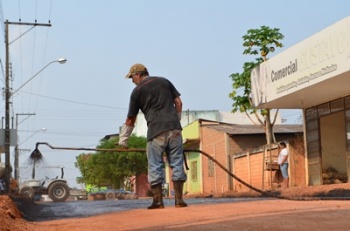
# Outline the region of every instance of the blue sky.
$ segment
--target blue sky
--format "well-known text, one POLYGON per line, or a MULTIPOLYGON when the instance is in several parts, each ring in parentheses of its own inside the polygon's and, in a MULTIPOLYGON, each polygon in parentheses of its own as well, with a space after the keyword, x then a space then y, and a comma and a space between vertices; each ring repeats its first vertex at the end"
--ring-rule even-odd
MULTIPOLYGON (((14 90, 18 88, 48 63, 61 57, 67 58, 67 63, 63 65, 55 63, 51 64, 13 96, 11 113, 35 113, 35 116, 19 116, 19 148, 33 150, 36 142, 47 142, 54 146, 63 147, 95 147, 106 134, 118 133, 118 127, 125 121, 130 93, 134 85, 124 77, 131 65, 138 62, 145 64, 152 75, 164 76, 171 80, 181 93, 185 110, 215 110, 230 111, 232 103, 228 96, 232 89, 230 74, 242 71, 242 66, 245 61, 251 61, 253 57, 243 56, 242 37, 250 29, 256 29, 264 25, 274 28, 278 28, 285 37, 283 41, 284 47, 276 52, 280 52, 342 19, 350 15, 350 2, 342 0, 307 0, 284 1, 186 0, 171 1, 157 0, 130 0, 126 1, 112 0, 73 0, 15 0, 2 0, 1 20, 46 23, 51 22, 53 27, 37 27, 28 31, 32 27, 9 25, 10 42, 10 60, 12 64, 13 81, 10 82, 14 90), (38 132, 42 127, 47 130, 38 132)), ((40 147, 48 165, 64 165, 66 169, 66 176, 71 186, 75 186, 74 178, 80 174, 74 167, 75 156, 82 152, 56 150, 40 147)), ((282 112, 282 117, 287 119, 287 123, 296 123, 299 112, 287 110, 282 112)), ((24 150, 20 156, 21 164, 24 168, 30 152, 24 150)), ((3 69, 5 64, 5 45, 0 46, 0 56, 3 69)), ((0 110, 4 114, 4 99, 0 110)))

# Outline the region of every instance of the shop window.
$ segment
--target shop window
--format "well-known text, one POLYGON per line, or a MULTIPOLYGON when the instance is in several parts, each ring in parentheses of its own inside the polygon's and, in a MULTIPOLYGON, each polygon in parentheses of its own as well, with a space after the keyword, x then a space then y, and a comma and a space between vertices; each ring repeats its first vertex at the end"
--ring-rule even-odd
POLYGON ((338 99, 331 102, 331 113, 334 113, 335 112, 344 110, 344 99, 342 98, 340 99, 338 99))
POLYGON ((318 108, 318 116, 321 116, 330 114, 330 107, 329 103, 324 103, 326 104, 319 105, 318 108))

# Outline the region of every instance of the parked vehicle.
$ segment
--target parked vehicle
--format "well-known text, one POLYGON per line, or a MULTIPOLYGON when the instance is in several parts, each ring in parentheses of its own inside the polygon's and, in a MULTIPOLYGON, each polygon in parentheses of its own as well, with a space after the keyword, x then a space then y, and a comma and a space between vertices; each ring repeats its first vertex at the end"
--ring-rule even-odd
POLYGON ((83 189, 70 189, 70 197, 76 200, 86 200, 88 196, 87 192, 83 189))
POLYGON ((129 199, 138 199, 138 196, 134 193, 131 191, 129 191, 121 189, 111 189, 107 187, 93 187, 89 186, 87 190, 88 196, 88 200, 102 200, 129 199))

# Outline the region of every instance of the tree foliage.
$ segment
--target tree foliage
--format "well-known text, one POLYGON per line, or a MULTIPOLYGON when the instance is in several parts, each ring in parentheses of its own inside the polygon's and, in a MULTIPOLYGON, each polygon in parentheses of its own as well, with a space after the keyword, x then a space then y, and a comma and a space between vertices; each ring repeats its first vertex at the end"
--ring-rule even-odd
MULTIPOLYGON (((260 51, 261 58, 262 56, 263 60, 266 60, 266 56, 271 52, 272 53, 274 52, 276 47, 281 47, 284 45, 278 40, 282 40, 284 38, 283 34, 279 33, 280 29, 276 28, 270 28, 267 26, 261 26, 260 29, 251 29, 247 31, 247 34, 242 37, 244 41, 243 45, 245 48, 243 54, 248 55, 258 55, 260 51)), ((258 59, 260 60, 261 61, 259 57, 258 59)))
POLYGON ((284 37, 277 28, 270 28, 266 26, 262 26, 258 29, 251 29, 247 31, 247 34, 242 37, 243 39, 244 55, 251 55, 255 56, 259 55, 259 57, 255 57, 255 60, 250 62, 245 62, 243 65, 243 71, 240 73, 234 73, 230 75, 232 82, 233 91, 228 95, 233 101, 232 108, 232 112, 245 112, 251 121, 255 123, 251 116, 254 115, 261 126, 265 127, 267 143, 275 142, 272 128, 277 117, 278 109, 275 115, 274 119, 271 123, 270 109, 262 109, 258 110, 253 108, 251 98, 251 72, 254 67, 267 60, 267 55, 274 52, 276 48, 280 48, 284 45, 280 42, 284 37))
MULTIPOLYGON (((75 166, 81 171, 81 176, 76 180, 80 183, 95 185, 111 185, 115 188, 122 188, 126 179, 131 176, 140 174, 147 173, 147 158, 146 153, 134 152, 121 152, 100 151, 93 153, 83 153, 76 157, 75 166)), ((143 137, 130 136, 128 144, 130 148, 146 148, 147 139, 143 137)), ((118 138, 114 139, 108 140, 102 140, 97 149, 116 149, 115 144, 118 140, 118 138)))

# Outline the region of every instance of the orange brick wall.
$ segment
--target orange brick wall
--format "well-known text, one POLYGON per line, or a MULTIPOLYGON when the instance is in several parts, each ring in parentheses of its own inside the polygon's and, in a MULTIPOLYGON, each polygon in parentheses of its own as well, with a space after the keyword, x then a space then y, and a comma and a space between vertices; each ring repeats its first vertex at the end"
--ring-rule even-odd
MULTIPOLYGON (((281 180, 277 171, 263 171, 264 165, 263 157, 264 149, 260 149, 259 151, 255 151, 243 153, 236 157, 233 156, 232 161, 233 169, 233 173, 242 180, 251 185, 259 189, 265 190, 277 187, 277 185, 281 180)), ((296 138, 288 140, 289 144, 288 146, 289 150, 289 158, 290 166, 289 164, 290 187, 302 186, 306 186, 305 156, 304 149, 303 141, 302 137, 296 137, 296 138)), ((250 189, 239 182, 233 179, 234 185, 234 191, 248 191, 252 189, 250 189)), ((272 155, 277 154, 278 156, 278 150, 276 149, 271 150, 272 155)))
POLYGON ((303 137, 297 137, 296 139, 289 142, 289 147, 290 157, 289 161, 290 169, 289 175, 290 173, 290 185, 291 187, 296 186, 306 186, 306 182, 305 155, 305 151, 304 146, 303 137))
MULTIPOLYGON (((219 162, 227 168, 229 164, 228 159, 228 155, 226 154, 225 145, 225 133, 212 129, 207 128, 202 126, 201 133, 201 145, 202 143, 201 149, 215 158, 219 162)), ((220 167, 214 164, 214 175, 209 177, 208 166, 208 159, 204 155, 202 158, 203 182, 203 193, 213 193, 224 192, 229 190, 229 183, 228 185, 229 178, 228 174, 223 171, 220 167)))
MULTIPOLYGON (((250 178, 249 176, 250 174, 248 170, 248 159, 247 156, 235 159, 234 160, 233 174, 235 175, 245 182, 249 184, 250 182, 250 178)), ((233 179, 234 187, 235 191, 249 191, 249 188, 248 188, 243 184, 238 181, 234 180, 233 179)))
MULTIPOLYGON (((237 158, 236 158, 232 161, 233 169, 234 169, 233 174, 246 183, 260 189, 262 188, 262 178, 263 164, 262 166, 263 161, 263 157, 262 153, 263 152, 250 154, 248 151, 244 156, 237 158)), ((237 180, 233 179, 234 189, 234 191, 247 191, 251 190, 251 189, 247 187, 242 183, 237 180)))
MULTIPOLYGON (((249 164, 247 156, 244 156, 240 158, 234 158, 234 154, 246 151, 253 147, 256 148, 266 144, 265 134, 249 135, 236 135, 229 137, 225 132, 212 129, 208 126, 201 126, 200 133, 201 141, 201 145, 200 149, 209 154, 234 174, 241 179, 257 188, 262 189, 264 182, 264 187, 270 185, 275 176, 269 172, 265 171, 263 180, 263 156, 262 152, 249 155, 249 164), (225 140, 229 142, 227 150, 225 140), (231 161, 229 160, 229 156, 231 157, 231 161)), ((202 171, 203 181, 202 188, 203 193, 223 193, 230 190, 243 191, 251 190, 233 178, 218 166, 214 163, 214 175, 209 177, 208 164, 208 158, 202 155, 202 171)), ((294 185, 300 185, 305 184, 305 173, 303 174, 298 174, 295 178, 294 185)), ((276 135, 276 140, 287 140, 296 137, 292 134, 287 134, 283 135, 276 135)), ((304 154, 301 154, 296 160, 296 161, 300 167, 302 160, 304 154)), ((295 148, 295 153, 304 152, 301 149, 299 144, 298 148, 295 148)), ((295 156, 293 147, 290 152, 295 156)), ((304 169, 304 164, 301 165, 304 169)))
POLYGON ((261 154, 259 155, 251 155, 250 158, 250 165, 251 179, 250 183, 258 188, 262 188, 262 180, 263 162, 263 155, 261 154))

